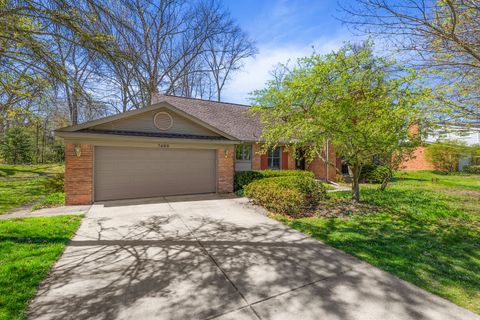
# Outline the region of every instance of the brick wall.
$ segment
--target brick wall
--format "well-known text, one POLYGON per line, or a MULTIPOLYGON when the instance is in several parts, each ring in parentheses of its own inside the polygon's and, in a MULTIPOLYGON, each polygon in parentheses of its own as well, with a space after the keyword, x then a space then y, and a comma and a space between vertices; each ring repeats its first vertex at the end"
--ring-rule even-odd
POLYGON ((260 153, 260 144, 253 144, 252 147, 252 170, 260 170, 261 168, 261 160, 262 156, 260 153))
POLYGON ((233 180, 235 169, 234 160, 235 155, 233 146, 217 149, 217 191, 220 193, 228 193, 233 192, 233 180))
POLYGON ((400 165, 400 169, 405 170, 434 170, 435 168, 425 157, 425 152, 426 148, 422 146, 416 149, 413 154, 412 158, 408 159, 410 160, 405 161, 400 165))
POLYGON ((75 153, 75 144, 65 144, 65 182, 64 189, 66 198, 65 201, 66 205, 92 204, 93 177, 93 145, 89 144, 80 144, 81 152, 80 158, 75 153))
MULTIPOLYGON (((307 165, 307 169, 313 172, 317 178, 324 179, 326 178, 326 167, 325 162, 319 156, 307 165)), ((328 169, 328 180, 332 181, 336 181, 336 177, 337 173, 336 168, 336 154, 333 146, 330 146, 329 151, 329 155, 330 163, 328 169)), ((321 156, 325 159, 326 151, 325 149, 321 156)))
POLYGON ((284 148, 286 153, 287 153, 287 164, 286 169, 291 170, 295 170, 296 168, 296 163, 295 156, 293 150, 284 148))

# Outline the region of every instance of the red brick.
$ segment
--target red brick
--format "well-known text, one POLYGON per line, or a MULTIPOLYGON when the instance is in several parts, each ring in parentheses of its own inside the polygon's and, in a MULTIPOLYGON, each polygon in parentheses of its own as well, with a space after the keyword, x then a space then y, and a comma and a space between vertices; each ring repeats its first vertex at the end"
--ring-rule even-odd
POLYGON ((235 168, 234 165, 234 159, 235 155, 233 146, 222 148, 217 149, 217 193, 229 193, 233 192, 233 181, 235 168))
POLYGON ((253 144, 252 149, 252 170, 260 170, 261 168, 261 163, 262 159, 260 144, 253 144))
POLYGON ((81 152, 80 158, 75 153, 75 144, 65 144, 65 184, 64 188, 66 196, 66 205, 92 204, 93 176, 93 145, 89 144, 80 144, 81 152))
POLYGON ((423 146, 416 148, 411 158, 405 161, 400 165, 400 169, 405 170, 433 170, 435 169, 434 165, 429 162, 426 158, 425 156, 425 152, 426 148, 423 146))
MULTIPOLYGON (((322 157, 318 156, 312 161, 308 165, 306 169, 313 172, 317 178, 326 179, 326 166, 325 161, 321 158, 325 159, 326 151, 325 149, 322 154, 322 157)), ((336 153, 332 145, 329 148, 329 158, 328 179, 330 181, 336 181, 337 172, 336 163, 336 153)))

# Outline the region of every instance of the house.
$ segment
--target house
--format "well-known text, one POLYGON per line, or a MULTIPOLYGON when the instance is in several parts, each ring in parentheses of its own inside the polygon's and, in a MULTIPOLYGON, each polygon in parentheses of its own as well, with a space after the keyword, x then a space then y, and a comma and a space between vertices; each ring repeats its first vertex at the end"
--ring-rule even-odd
MULTIPOLYGON (((472 123, 437 123, 436 127, 429 132, 424 140, 424 145, 417 148, 414 152, 412 158, 402 163, 401 169, 406 170, 433 170, 437 168, 426 159, 425 154, 426 148, 429 143, 433 143, 439 141, 453 141, 468 145, 466 146, 480 145, 480 122, 474 122, 472 123)), ((466 157, 459 162, 459 170, 462 171, 463 166, 468 165, 472 159, 466 157)))
MULTIPOLYGON (((273 169, 305 169, 314 172, 318 178, 335 180, 336 172, 334 161, 323 162, 319 157, 308 164, 296 159, 284 145, 261 155, 261 127, 258 117, 248 112, 248 106, 244 105, 162 95, 154 98, 152 106, 56 130, 56 134, 65 140, 65 182, 66 204, 87 204, 97 201, 207 193, 229 193, 233 191, 233 180, 235 171, 273 169)), ((328 158, 335 159, 335 151, 330 147, 328 158)))

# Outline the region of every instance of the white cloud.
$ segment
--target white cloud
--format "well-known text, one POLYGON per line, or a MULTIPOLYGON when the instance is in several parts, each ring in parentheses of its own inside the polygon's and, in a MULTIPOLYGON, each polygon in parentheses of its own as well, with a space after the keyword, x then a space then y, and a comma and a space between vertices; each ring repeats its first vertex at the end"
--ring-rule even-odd
POLYGON ((249 59, 242 70, 233 75, 233 79, 225 86, 222 96, 222 100, 230 102, 243 103, 248 104, 249 93, 257 89, 263 88, 266 81, 271 78, 270 73, 275 65, 279 63, 285 63, 289 60, 294 61, 298 58, 310 55, 313 51, 312 44, 317 53, 327 53, 337 49, 342 46, 343 41, 347 39, 347 34, 340 34, 334 37, 319 39, 308 45, 294 45, 294 44, 259 47, 259 54, 254 58, 249 59))

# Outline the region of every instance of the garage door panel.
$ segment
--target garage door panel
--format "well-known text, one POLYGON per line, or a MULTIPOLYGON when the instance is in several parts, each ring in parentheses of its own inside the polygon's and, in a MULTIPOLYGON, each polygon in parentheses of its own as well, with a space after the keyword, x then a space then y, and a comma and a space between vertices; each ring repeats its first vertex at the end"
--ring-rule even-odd
POLYGON ((215 170, 216 166, 215 150, 134 148, 120 147, 95 147, 95 163, 94 174, 95 180, 94 189, 95 201, 176 195, 215 192, 216 188, 215 170))

